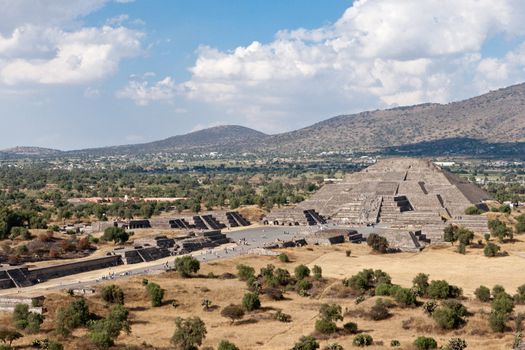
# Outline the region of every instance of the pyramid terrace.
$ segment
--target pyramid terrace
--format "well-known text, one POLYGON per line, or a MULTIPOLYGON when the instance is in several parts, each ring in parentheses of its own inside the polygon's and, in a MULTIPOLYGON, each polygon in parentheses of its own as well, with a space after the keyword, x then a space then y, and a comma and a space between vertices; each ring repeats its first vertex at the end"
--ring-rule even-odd
POLYGON ((484 216, 464 215, 466 208, 475 205, 483 205, 483 201, 489 199, 488 193, 478 187, 438 167, 428 160, 407 158, 390 158, 381 160, 360 172, 349 174, 340 182, 325 185, 310 198, 293 207, 279 208, 272 211, 264 220, 265 224, 290 226, 307 225, 367 226, 377 227, 379 234, 396 231, 413 232, 415 240, 426 242, 443 240, 443 229, 449 224, 463 226, 475 232, 488 233, 487 220, 484 216))

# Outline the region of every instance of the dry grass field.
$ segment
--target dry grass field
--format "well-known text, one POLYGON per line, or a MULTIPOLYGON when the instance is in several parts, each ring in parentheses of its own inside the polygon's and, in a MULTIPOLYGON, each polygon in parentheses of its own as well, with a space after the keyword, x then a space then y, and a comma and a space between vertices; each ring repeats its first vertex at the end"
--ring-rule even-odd
MULTIPOLYGON (((498 334, 491 331, 487 321, 490 305, 473 300, 472 291, 481 284, 491 287, 496 284, 502 284, 512 295, 518 286, 525 283, 525 261, 520 252, 525 252, 525 243, 518 242, 502 246, 510 253, 507 257, 485 258, 480 250, 469 249, 466 255, 457 254, 452 247, 429 249, 419 254, 404 253, 385 255, 373 255, 367 246, 347 244, 335 247, 305 247, 284 250, 291 258, 291 263, 282 263, 275 257, 248 256, 229 259, 201 265, 198 277, 183 279, 173 272, 147 277, 166 290, 164 306, 157 308, 151 308, 140 278, 132 278, 115 282, 124 289, 132 325, 131 335, 120 335, 117 344, 151 344, 154 348, 169 349, 176 317, 199 316, 206 324, 208 333, 203 345, 215 347, 223 339, 227 339, 243 349, 290 349, 300 336, 314 333, 314 325, 320 305, 324 303, 338 303, 346 312, 345 319, 337 325, 351 321, 357 323, 360 330, 371 335, 376 343, 368 349, 390 349, 390 341, 395 338, 401 342, 401 349, 412 349, 412 343, 417 336, 424 335, 433 337, 443 346, 452 336, 467 339, 469 349, 509 349, 513 339, 513 332, 498 334), (393 307, 391 318, 381 321, 372 321, 361 314, 370 309, 377 297, 370 298, 356 306, 354 298, 348 297, 348 291, 340 281, 365 268, 381 269, 391 275, 394 283, 409 287, 412 279, 419 272, 430 273, 430 279, 444 279, 463 288, 466 298, 462 301, 473 314, 463 328, 453 331, 441 331, 435 325, 432 319, 425 315, 420 307, 414 308, 393 307), (315 284, 312 297, 302 297, 293 291, 286 292, 284 301, 273 301, 262 295, 262 309, 248 314, 233 325, 219 314, 222 307, 232 303, 240 304, 247 285, 237 279, 224 279, 207 277, 209 273, 219 276, 227 272, 236 273, 236 266, 240 263, 253 266, 257 271, 268 263, 292 271, 297 264, 318 265, 322 267, 325 281, 315 284), (292 323, 282 323, 272 318, 278 309, 292 316, 292 323), (202 299, 209 299, 214 307, 209 311, 204 311, 201 305, 202 299), (351 256, 347 257, 345 252, 348 248, 352 250, 351 256)), ((27 336, 15 343, 20 349, 29 348, 30 339, 47 337, 54 338, 52 320, 56 307, 70 298, 63 293, 50 293, 46 298, 47 318, 43 325, 41 334, 27 336)), ((89 343, 84 337, 86 330, 76 330, 72 339, 65 340, 66 349, 90 349, 89 343)), ((336 341, 346 349, 352 348, 353 335, 332 336, 318 336, 322 347, 336 341)), ((101 315, 107 314, 108 308, 96 293, 88 298, 91 311, 101 315)), ((2 313, 0 323, 9 324, 11 315, 2 313)), ((525 306, 518 306, 516 311, 525 312, 525 306)))

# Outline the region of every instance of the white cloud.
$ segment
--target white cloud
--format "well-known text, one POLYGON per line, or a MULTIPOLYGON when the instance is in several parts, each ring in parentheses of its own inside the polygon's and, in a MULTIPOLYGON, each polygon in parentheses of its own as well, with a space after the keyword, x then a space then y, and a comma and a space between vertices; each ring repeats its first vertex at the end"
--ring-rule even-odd
POLYGON ((43 42, 51 43, 55 51, 50 58, 28 58, 24 57, 7 60, 0 64, 0 80, 6 84, 11 85, 22 83, 58 84, 84 83, 102 79, 116 70, 121 59, 137 55, 140 51, 140 43, 141 33, 124 27, 115 28, 108 26, 98 28, 84 28, 76 32, 52 31, 52 38, 41 38, 43 42))
POLYGON ((525 31, 525 2, 517 0, 462 0, 423 1, 401 0, 387 0, 369 1, 357 1, 333 24, 312 30, 302 29, 278 32, 274 41, 265 44, 257 42, 225 52, 207 46, 199 48, 198 57, 191 70, 192 78, 181 85, 187 98, 197 102, 202 101, 217 109, 226 111, 232 115, 242 115, 245 121, 266 131, 276 131, 307 124, 315 119, 335 113, 346 113, 365 109, 428 102, 445 102, 486 91, 486 87, 513 82, 517 79, 525 79, 524 49, 508 53, 504 58, 483 58, 482 52, 484 43, 498 35, 523 38, 525 31))
POLYGON ((0 33, 9 34, 17 28, 29 24, 37 26, 52 27, 68 24, 77 19, 99 9, 106 4, 109 0, 54 0, 50 1, 46 0, 0 0, 0 29, 0 33))
POLYGON ((136 79, 130 80, 127 86, 117 92, 116 95, 119 98, 125 98, 132 99, 138 106, 145 106, 154 101, 170 101, 175 97, 177 86, 171 77, 165 77, 165 78, 152 84, 146 80, 138 80, 136 79))
POLYGON ((121 23, 128 19, 127 14, 107 21, 110 25, 99 27, 80 27, 76 20, 98 9, 105 4, 108 0, 87 0, 83 1, 65 0, 48 1, 40 0, 28 0, 12 1, 0 0, 0 7, 3 11, 0 15, 0 84, 13 86, 20 84, 80 84, 106 78, 116 71, 122 59, 140 54, 142 32, 123 27, 121 23))

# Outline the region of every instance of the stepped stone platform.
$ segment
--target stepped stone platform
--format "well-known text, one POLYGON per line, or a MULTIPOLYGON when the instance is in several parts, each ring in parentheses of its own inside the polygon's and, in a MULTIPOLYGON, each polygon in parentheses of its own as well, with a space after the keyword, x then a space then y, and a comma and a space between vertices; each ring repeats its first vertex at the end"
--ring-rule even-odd
POLYGON ((15 287, 20 288, 32 286, 32 285, 52 279, 105 268, 122 264, 122 258, 118 255, 111 255, 102 257, 87 259, 79 261, 60 264, 45 267, 28 269, 26 266, 9 266, 0 268, 0 289, 14 288, 15 287))
POLYGON ((348 174, 341 182, 325 185, 310 198, 294 206, 274 209, 263 220, 263 224, 291 226, 304 225, 331 225, 357 227, 364 226, 376 226, 391 229, 390 238, 408 241, 409 232, 421 232, 425 237, 425 241, 441 241, 443 237, 443 229, 449 224, 460 225, 479 233, 488 233, 487 220, 484 216, 471 216, 463 214, 466 208, 473 205, 482 205, 484 201, 490 198, 484 190, 438 167, 428 160, 409 158, 389 158, 380 160, 375 164, 357 173, 348 174))
POLYGON ((148 229, 146 228, 163 229, 198 230, 220 230, 229 227, 243 227, 252 225, 250 221, 237 211, 208 211, 210 212, 199 213, 199 215, 190 215, 175 217, 157 217, 146 220, 112 221, 100 221, 92 223, 93 232, 102 232, 107 228, 112 226, 125 228, 130 230, 137 229, 148 229))

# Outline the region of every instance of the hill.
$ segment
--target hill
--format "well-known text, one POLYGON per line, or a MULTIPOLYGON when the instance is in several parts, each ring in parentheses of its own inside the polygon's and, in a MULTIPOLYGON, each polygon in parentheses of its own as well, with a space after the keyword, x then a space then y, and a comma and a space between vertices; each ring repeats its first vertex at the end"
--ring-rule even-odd
POLYGON ((162 140, 148 143, 91 149, 68 152, 69 153, 81 153, 94 154, 109 153, 128 154, 151 153, 163 152, 172 153, 181 153, 212 152, 216 151, 225 152, 231 152, 235 153, 237 150, 249 148, 250 143, 257 144, 270 136, 260 132, 246 127, 234 125, 225 125, 208 128, 182 135, 175 136, 162 140))
POLYGON ((38 147, 16 146, 16 147, 0 150, 0 154, 16 156, 44 156, 57 155, 61 153, 61 151, 54 149, 38 147))
MULTIPOLYGON (((149 143, 119 146, 64 152, 65 155, 138 154, 163 152, 172 153, 196 153, 217 152, 235 154, 250 152, 268 155, 279 155, 307 153, 312 154, 323 151, 341 151, 376 152, 386 154, 426 155, 467 154, 522 156, 525 152, 525 83, 493 91, 483 95, 465 100, 446 104, 431 103, 383 110, 369 111, 348 115, 340 115, 298 130, 274 135, 268 135, 246 127, 231 125, 214 127, 149 143)), ((27 155, 36 153, 27 151, 38 148, 19 147, 9 154, 27 155)), ((40 154, 57 155, 57 151, 48 149, 48 153, 40 150, 40 154)))
POLYGON ((378 150, 396 146, 413 145, 446 139, 457 140, 476 140, 488 143, 525 142, 525 84, 520 84, 462 101, 445 104, 427 104, 366 112, 350 115, 343 115, 332 118, 302 129, 274 136, 266 141, 263 147, 267 150, 279 150, 289 153, 307 149, 314 151, 351 149, 364 150, 378 150))

